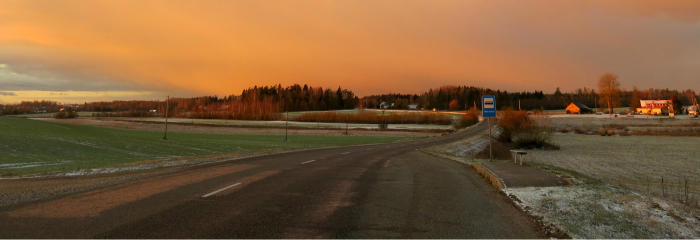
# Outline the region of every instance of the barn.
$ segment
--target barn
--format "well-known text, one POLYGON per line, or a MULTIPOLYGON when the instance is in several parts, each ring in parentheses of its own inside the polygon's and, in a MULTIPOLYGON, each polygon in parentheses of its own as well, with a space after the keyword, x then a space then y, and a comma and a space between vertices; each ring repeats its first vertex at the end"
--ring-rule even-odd
POLYGON ((576 114, 593 113, 593 110, 581 103, 571 103, 568 107, 567 105, 566 112, 568 114, 576 114))

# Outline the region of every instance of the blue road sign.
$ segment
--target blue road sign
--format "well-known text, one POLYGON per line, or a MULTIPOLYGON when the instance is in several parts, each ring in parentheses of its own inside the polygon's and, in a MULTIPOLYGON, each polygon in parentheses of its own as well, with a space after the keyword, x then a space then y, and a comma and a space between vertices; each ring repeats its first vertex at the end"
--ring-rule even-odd
POLYGON ((485 117, 497 117, 496 112, 496 100, 495 96, 488 95, 486 96, 482 96, 482 116, 485 117))

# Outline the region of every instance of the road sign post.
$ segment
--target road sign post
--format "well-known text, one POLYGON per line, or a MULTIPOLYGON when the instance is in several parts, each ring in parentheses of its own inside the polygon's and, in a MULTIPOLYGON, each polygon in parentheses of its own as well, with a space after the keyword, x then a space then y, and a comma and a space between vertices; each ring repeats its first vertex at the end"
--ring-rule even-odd
POLYGON ((482 117, 483 117, 487 118, 487 122, 489 127, 489 161, 493 161, 492 148, 492 142, 491 129, 490 118, 495 117, 496 117, 496 100, 495 96, 489 95, 485 95, 487 96, 482 96, 482 117))

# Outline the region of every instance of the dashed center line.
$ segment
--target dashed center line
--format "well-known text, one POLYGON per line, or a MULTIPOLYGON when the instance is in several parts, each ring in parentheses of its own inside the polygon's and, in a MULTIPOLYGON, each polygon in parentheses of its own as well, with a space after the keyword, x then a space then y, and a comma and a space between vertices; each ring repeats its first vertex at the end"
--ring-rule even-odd
POLYGON ((348 154, 352 152, 344 152, 346 153, 341 153, 344 154, 348 154))
POLYGON ((239 182, 221 189, 215 191, 208 194, 202 196, 202 198, 206 198, 207 197, 215 194, 225 190, 241 184, 240 182, 239 182))
POLYGON ((302 164, 311 163, 309 162, 313 162, 316 160, 309 160, 311 161, 307 161, 300 164, 302 164))

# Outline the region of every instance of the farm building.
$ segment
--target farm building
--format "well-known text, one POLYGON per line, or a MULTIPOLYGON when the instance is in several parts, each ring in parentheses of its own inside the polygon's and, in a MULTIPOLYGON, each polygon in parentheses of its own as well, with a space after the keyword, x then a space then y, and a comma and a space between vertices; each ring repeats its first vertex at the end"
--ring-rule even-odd
POLYGON ((672 105, 672 101, 670 100, 640 100, 641 106, 640 108, 636 108, 638 114, 645 114, 656 115, 668 113, 668 106, 672 105))
POLYGON ((416 110, 417 109, 417 105, 413 104, 412 105, 408 105, 409 109, 412 110, 416 110))
POLYGON ((572 103, 567 106, 566 111, 567 114, 578 114, 589 113, 593 113, 592 109, 581 103, 572 103))
POLYGON ((697 116, 699 111, 698 106, 684 106, 683 108, 686 114, 693 116, 697 116))

